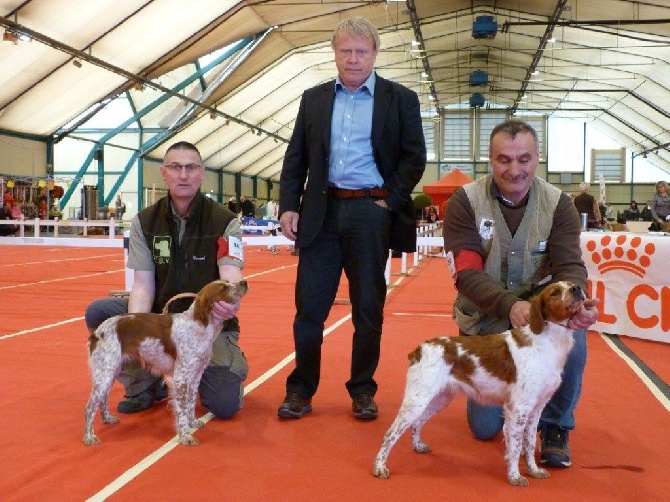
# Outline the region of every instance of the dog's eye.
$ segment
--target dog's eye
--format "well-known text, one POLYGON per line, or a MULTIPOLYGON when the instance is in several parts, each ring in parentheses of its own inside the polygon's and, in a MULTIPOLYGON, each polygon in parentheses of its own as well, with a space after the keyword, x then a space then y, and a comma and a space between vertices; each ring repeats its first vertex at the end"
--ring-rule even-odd
POLYGON ((559 296, 561 293, 560 289, 553 289, 550 294, 550 296, 559 296))

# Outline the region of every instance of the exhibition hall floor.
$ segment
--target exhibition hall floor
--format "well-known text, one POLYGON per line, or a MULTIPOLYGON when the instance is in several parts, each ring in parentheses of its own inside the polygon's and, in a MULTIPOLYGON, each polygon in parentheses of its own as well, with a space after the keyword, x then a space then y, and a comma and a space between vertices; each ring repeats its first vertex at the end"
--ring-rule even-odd
MULTIPOLYGON (((251 287, 240 308, 241 344, 250 365, 243 409, 231 420, 211 419, 195 434, 201 445, 192 448, 176 444, 172 413, 165 400, 139 415, 118 415, 122 422, 106 426, 97 415, 95 429, 103 444, 92 447, 83 446, 83 415, 90 388, 83 312, 90 301, 125 287, 123 249, 1 245, 0 284, 0 422, 5 429, 0 438, 0 493, 3 501, 95 500, 264 501, 378 500, 541 501, 650 501, 667 499, 670 433, 670 345, 628 337, 609 337, 590 331, 588 337, 588 360, 582 396, 577 412, 577 429, 571 434, 572 468, 552 471, 549 480, 530 479, 529 488, 511 487, 506 480, 502 434, 487 443, 475 440, 468 430, 462 397, 427 424, 422 438, 432 446, 432 454, 413 453, 407 433, 389 455, 390 479, 381 481, 372 475, 373 460, 401 402, 409 354, 421 340, 457 332, 450 313, 455 291, 441 255, 427 256, 401 275, 399 259, 394 259, 386 309, 381 361, 377 372, 379 419, 367 422, 354 420, 344 382, 348 379, 352 327, 344 277, 324 333, 321 385, 313 400, 313 412, 298 420, 278 420, 276 412, 285 394, 285 379, 293 367, 293 287, 298 258, 283 246, 275 255, 263 246, 247 246, 244 273, 251 287)), ((115 383, 109 405, 113 411, 122 396, 122 388, 115 383)), ((197 417, 211 418, 198 403, 197 417)))

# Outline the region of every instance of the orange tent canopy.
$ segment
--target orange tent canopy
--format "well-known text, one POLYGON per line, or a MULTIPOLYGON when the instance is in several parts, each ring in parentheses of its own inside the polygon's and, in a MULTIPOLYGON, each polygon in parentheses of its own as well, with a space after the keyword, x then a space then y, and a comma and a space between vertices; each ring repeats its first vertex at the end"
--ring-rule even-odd
POLYGON ((436 206, 440 209, 439 214, 441 218, 444 213, 443 207, 445 203, 454 192, 458 188, 472 181, 472 178, 458 169, 454 169, 436 182, 424 185, 422 190, 425 194, 430 196, 432 200, 432 205, 436 206))

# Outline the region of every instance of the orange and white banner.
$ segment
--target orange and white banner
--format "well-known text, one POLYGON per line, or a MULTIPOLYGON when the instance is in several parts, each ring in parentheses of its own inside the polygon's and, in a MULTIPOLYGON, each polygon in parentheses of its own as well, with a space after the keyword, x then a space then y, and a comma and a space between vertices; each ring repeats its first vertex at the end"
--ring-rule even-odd
POLYGON ((582 255, 589 275, 589 297, 600 299, 600 312, 599 321, 591 328, 598 331, 642 338, 670 343, 670 268, 669 264, 670 250, 670 236, 650 234, 583 232, 581 236, 582 255))

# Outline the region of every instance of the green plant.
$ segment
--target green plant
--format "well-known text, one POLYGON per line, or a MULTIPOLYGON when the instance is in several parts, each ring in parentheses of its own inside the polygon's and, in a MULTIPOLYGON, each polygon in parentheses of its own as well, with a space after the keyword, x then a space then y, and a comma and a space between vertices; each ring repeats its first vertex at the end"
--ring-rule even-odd
POLYGON ((423 193, 422 193, 415 196, 413 200, 415 205, 416 209, 420 211, 430 206, 432 202, 431 197, 423 193))

